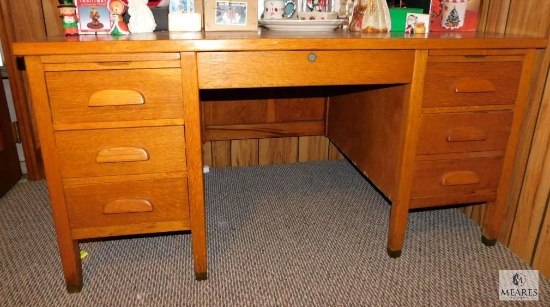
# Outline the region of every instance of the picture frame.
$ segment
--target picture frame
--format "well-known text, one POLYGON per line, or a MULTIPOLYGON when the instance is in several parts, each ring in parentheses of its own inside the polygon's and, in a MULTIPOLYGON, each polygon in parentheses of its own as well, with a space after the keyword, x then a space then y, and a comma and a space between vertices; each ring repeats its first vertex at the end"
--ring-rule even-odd
POLYGON ((257 31, 258 27, 258 4, 257 0, 204 0, 204 27, 205 31, 257 31))

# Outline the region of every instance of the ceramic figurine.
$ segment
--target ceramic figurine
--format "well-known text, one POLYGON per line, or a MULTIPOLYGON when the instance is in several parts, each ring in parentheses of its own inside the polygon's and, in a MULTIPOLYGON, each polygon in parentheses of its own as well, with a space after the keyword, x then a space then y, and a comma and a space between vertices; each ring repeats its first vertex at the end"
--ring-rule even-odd
POLYGON ((386 0, 359 0, 355 6, 349 29, 351 31, 360 31, 364 33, 372 33, 389 32, 391 29, 391 21, 389 13, 389 9, 386 0))
POLYGON ((78 36, 78 17, 76 14, 76 7, 72 0, 59 0, 58 8, 62 18, 62 26, 64 30, 64 36, 78 36))
POLYGON ((130 34, 128 27, 124 21, 122 16, 126 9, 127 4, 127 0, 108 0, 108 7, 110 14, 111 12, 111 17, 112 25, 110 33, 111 35, 118 36, 128 34, 130 34))
POLYGON ((128 13, 130 16, 128 26, 131 33, 142 33, 153 32, 156 27, 155 19, 151 10, 147 4, 149 0, 128 0, 128 13))

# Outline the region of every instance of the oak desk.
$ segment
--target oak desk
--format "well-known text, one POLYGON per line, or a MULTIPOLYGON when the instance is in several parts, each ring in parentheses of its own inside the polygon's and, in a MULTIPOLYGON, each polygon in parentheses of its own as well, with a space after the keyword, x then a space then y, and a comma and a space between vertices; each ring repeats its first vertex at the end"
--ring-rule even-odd
POLYGON ((14 54, 25 57, 66 284, 70 292, 79 292, 83 284, 78 240, 89 238, 185 230, 191 231, 196 279, 207 279, 207 270, 200 93, 212 89, 311 86, 327 86, 327 104, 324 133, 378 188, 392 203, 388 237, 388 254, 394 258, 401 254, 409 209, 481 202, 488 202, 483 225, 483 242, 488 245, 494 244, 500 227, 522 120, 527 98, 536 49, 548 45, 545 38, 507 37, 477 33, 434 33, 427 37, 403 37, 403 33, 368 35, 341 31, 314 33, 290 33, 266 31, 260 33, 151 33, 117 37, 103 36, 59 37, 36 42, 21 42, 13 45, 14 54))

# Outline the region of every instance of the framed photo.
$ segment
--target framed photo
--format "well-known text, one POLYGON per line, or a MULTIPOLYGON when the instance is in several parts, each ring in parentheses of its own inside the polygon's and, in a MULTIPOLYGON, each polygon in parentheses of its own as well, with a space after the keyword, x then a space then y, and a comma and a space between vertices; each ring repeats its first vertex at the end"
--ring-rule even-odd
POLYGON ((258 4, 257 0, 205 0, 204 5, 204 23, 205 31, 257 31, 258 25, 258 4))

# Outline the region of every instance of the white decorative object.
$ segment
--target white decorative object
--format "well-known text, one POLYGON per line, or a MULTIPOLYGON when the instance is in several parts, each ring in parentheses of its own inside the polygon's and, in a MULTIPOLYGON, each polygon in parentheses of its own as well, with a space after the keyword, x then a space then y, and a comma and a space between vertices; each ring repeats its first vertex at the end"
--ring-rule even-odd
POLYGON ((201 31, 202 27, 202 15, 198 13, 169 13, 168 15, 169 31, 201 31))
POLYGON ((466 14, 466 9, 468 5, 467 0, 442 0, 441 21, 441 27, 449 29, 455 29, 463 27, 466 14))
POLYGON ((131 33, 146 33, 155 31, 156 25, 155 20, 151 9, 147 6, 148 0, 128 0, 128 13, 130 17, 128 26, 131 33))

